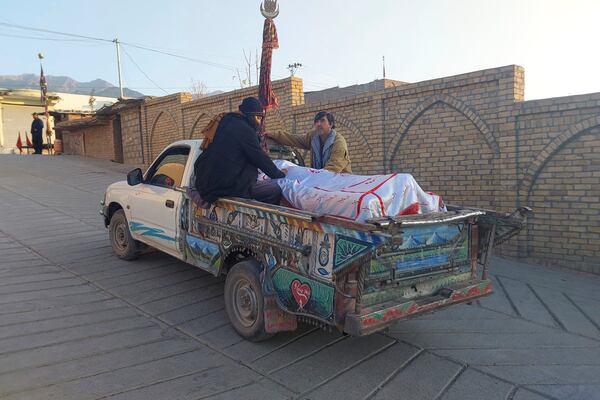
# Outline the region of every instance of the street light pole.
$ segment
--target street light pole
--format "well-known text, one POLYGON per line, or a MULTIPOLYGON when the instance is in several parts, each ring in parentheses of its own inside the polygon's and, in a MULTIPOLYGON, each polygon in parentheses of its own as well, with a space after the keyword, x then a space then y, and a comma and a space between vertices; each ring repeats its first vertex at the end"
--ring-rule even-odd
POLYGON ((121 72, 120 51, 120 46, 118 38, 116 38, 112 41, 116 44, 117 62, 118 69, 119 89, 120 93, 119 100, 123 99, 123 95, 122 76, 121 72))

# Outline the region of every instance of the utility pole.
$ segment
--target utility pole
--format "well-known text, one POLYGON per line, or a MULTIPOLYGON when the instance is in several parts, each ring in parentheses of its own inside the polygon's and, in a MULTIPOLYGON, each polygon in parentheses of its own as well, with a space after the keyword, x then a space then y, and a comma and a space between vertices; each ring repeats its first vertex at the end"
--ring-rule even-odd
POLYGON ((383 77, 384 81, 386 79, 385 62, 385 56, 382 56, 383 73, 383 77))
POLYGON ((120 94, 119 99, 122 100, 124 96, 123 95, 122 77, 121 72, 120 51, 120 46, 118 38, 116 38, 112 41, 116 44, 117 60, 118 72, 119 86, 120 94))

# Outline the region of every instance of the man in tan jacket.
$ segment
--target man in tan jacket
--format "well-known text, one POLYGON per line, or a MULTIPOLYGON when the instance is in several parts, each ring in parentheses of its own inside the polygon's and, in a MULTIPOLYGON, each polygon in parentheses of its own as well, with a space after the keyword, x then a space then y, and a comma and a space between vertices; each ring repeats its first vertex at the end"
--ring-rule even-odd
POLYGON ((281 132, 264 134, 269 138, 280 144, 291 146, 307 150, 311 150, 311 168, 318 169, 325 169, 332 172, 338 172, 351 173, 351 165, 346 141, 343 136, 335 131, 335 122, 333 114, 324 111, 320 111, 315 115, 314 122, 314 130, 304 135, 291 135, 281 132))

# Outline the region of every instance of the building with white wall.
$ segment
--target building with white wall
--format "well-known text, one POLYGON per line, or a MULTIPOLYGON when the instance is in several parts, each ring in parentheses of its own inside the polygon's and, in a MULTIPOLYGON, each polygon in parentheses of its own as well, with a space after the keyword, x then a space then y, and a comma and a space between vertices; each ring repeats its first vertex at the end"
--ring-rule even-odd
MULTIPOLYGON (((20 132, 23 146, 26 142, 25 133, 31 140, 30 131, 32 120, 32 113, 37 112, 46 126, 50 126, 52 133, 50 140, 54 140, 54 119, 51 115, 48 122, 44 115, 44 107, 41 101, 40 90, 36 89, 0 89, 0 153, 7 153, 18 152, 16 145, 20 132)), ((96 110, 106 105, 110 105, 117 102, 117 98, 95 96, 95 101, 92 108, 89 103, 90 95, 48 92, 49 106, 49 111, 71 113, 91 114, 96 110)), ((44 134, 44 144, 48 140, 44 134)))

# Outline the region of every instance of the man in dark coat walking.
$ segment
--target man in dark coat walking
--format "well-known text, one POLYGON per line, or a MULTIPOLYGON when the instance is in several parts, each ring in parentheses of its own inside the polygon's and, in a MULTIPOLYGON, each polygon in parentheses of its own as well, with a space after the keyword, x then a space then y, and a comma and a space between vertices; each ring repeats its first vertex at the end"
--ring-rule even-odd
POLYGON ((37 113, 32 113, 33 119, 31 127, 32 142, 34 149, 34 154, 42 154, 42 147, 43 141, 42 136, 44 127, 44 123, 39 117, 37 113))
POLYGON ((260 146, 257 131, 265 112, 257 98, 249 97, 244 99, 239 107, 240 113, 234 112, 226 113, 219 118, 211 122, 204 132, 205 138, 201 146, 203 151, 194 164, 195 178, 195 187, 205 203, 214 203, 218 198, 229 196, 254 199, 260 201, 273 204, 278 204, 281 196, 281 190, 275 181, 268 180, 257 182, 258 168, 272 179, 284 178, 285 174, 280 171, 260 146))

